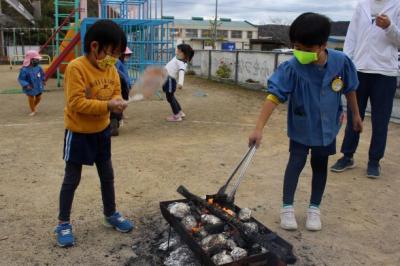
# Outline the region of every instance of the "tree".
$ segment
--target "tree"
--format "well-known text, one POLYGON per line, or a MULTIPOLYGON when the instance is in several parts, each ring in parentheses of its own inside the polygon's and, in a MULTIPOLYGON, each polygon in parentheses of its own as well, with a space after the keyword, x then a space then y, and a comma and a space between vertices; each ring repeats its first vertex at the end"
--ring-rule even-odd
POLYGON ((209 20, 209 31, 208 29, 209 34, 207 35, 210 35, 205 37, 209 37, 205 40, 205 45, 208 46, 212 46, 214 50, 216 47, 216 41, 222 41, 224 40, 224 36, 218 36, 218 27, 222 25, 222 23, 214 20, 209 20), (217 36, 215 40, 214 42, 214 36, 217 36))

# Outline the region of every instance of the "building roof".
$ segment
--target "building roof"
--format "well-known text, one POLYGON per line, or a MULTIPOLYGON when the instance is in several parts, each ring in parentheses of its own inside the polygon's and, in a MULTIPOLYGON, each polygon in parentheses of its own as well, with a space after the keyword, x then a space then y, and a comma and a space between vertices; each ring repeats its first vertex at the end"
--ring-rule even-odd
MULTIPOLYGON (((249 30, 247 31, 257 30, 257 27, 253 25, 246 21, 238 21, 222 20, 224 21, 219 20, 218 23, 218 29, 221 30, 249 30)), ((200 28, 209 29, 210 27, 210 20, 205 19, 203 20, 202 21, 199 17, 198 19, 174 19, 174 23, 175 27, 187 27, 200 28)))

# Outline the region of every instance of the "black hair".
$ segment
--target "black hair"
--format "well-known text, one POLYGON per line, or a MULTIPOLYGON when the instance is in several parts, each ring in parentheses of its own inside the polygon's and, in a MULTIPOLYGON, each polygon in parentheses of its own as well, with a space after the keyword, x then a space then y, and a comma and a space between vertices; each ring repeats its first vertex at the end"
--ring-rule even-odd
POLYGON ((331 30, 331 22, 329 18, 323 15, 315 13, 307 12, 309 13, 304 13, 295 19, 295 21, 291 24, 289 32, 290 41, 293 44, 297 42, 306 46, 321 45, 327 43, 331 30))
POLYGON ((176 47, 181 51, 182 51, 182 52, 188 60, 189 62, 191 61, 193 57, 195 52, 194 51, 190 45, 186 44, 181 44, 176 47))
POLYGON ((89 54, 91 50, 90 44, 95 41, 99 43, 99 51, 103 50, 106 47, 111 45, 113 51, 120 47, 121 54, 125 51, 127 44, 127 40, 126 36, 124 32, 119 25, 112 21, 107 19, 103 19, 97 21, 90 27, 85 35, 84 40, 84 53, 89 54))

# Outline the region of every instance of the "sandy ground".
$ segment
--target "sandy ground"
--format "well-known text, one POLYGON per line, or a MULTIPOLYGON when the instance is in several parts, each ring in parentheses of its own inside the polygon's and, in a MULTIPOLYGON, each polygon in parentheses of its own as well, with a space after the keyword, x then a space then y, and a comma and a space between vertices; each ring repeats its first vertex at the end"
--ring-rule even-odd
MULTIPOLYGON (((57 222, 58 195, 63 176, 64 163, 61 158, 63 141, 63 91, 55 90, 54 81, 49 82, 49 87, 52 91, 44 94, 39 114, 35 117, 28 117, 27 99, 21 94, 0 94, 0 265, 122 265, 134 255, 130 247, 143 226, 139 218, 150 215, 159 216, 158 201, 180 198, 175 191, 178 186, 183 184, 199 195, 209 194, 217 191, 247 148, 247 137, 252 129, 264 97, 263 93, 244 90, 234 86, 219 84, 196 78, 188 78, 184 91, 177 94, 188 116, 185 122, 171 125, 163 120, 170 110, 165 100, 141 102, 131 105, 127 111, 129 118, 121 131, 121 135, 113 140, 113 160, 116 176, 117 208, 128 217, 137 221, 137 229, 130 234, 121 234, 103 227, 101 223, 102 209, 98 177, 93 167, 85 167, 81 183, 76 193, 72 216, 77 245, 69 249, 61 249, 56 246, 53 230, 57 222), (207 93, 208 97, 198 97, 194 94, 200 90, 207 93)), ((308 164, 302 174, 296 196, 296 213, 300 228, 295 232, 287 232, 279 228, 279 209, 281 204, 282 176, 288 157, 288 140, 286 136, 285 107, 281 106, 274 115, 265 133, 263 146, 257 153, 246 178, 240 186, 236 199, 239 206, 255 208, 254 216, 293 244, 299 259, 298 265, 400 265, 400 181, 399 177, 400 165, 400 126, 391 124, 386 157, 382 163, 383 177, 379 180, 371 180, 365 177, 368 143, 371 132, 368 119, 359 151, 355 158, 359 167, 342 174, 330 174, 322 207, 323 231, 315 233, 307 232, 304 227, 306 210, 310 193, 311 170, 308 164)), ((8 71, 4 66, 0 71, 1 78, 0 89, 17 88, 15 80, 17 73, 8 71)), ((340 156, 331 157, 331 163, 340 156)), ((342 131, 338 143, 342 139, 342 131)))

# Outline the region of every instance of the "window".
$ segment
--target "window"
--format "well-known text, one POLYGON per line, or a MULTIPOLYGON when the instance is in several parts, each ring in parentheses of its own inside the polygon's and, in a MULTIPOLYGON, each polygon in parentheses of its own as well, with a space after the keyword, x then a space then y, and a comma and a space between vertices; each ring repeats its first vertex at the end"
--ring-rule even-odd
POLYGON ((248 31, 247 33, 247 37, 248 39, 252 39, 253 37, 253 32, 252 31, 248 31))
POLYGON ((228 38, 228 31, 226 30, 218 30, 217 33, 218 38, 228 38))
POLYGON ((240 39, 242 39, 242 31, 232 31, 231 34, 231 38, 240 39))
POLYGON ((211 31, 209 30, 202 30, 202 37, 207 38, 207 37, 211 37, 211 31))
POLYGON ((198 36, 198 30, 196 29, 187 29, 185 30, 186 36, 186 37, 197 38, 198 36))
POLYGON ((171 37, 172 36, 176 38, 181 37, 181 30, 176 28, 177 29, 172 29, 171 33, 171 37))

